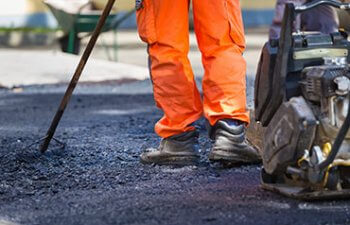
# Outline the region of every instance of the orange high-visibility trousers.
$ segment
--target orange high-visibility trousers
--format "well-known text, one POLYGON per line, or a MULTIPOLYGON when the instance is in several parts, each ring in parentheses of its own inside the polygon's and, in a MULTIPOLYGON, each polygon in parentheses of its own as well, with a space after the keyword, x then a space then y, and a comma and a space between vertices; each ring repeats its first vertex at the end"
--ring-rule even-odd
POLYGON ((164 138, 194 129, 191 124, 204 114, 212 126, 220 119, 230 118, 249 123, 249 117, 246 107, 246 63, 242 55, 245 48, 244 32, 239 0, 192 0, 196 35, 199 48, 202 54, 202 61, 205 71, 203 82, 203 101, 196 86, 192 69, 187 55, 189 50, 189 14, 190 0, 137 0, 137 19, 139 35, 144 42, 148 43, 150 70, 156 104, 163 110, 164 115, 156 125, 155 130, 158 135, 164 138))

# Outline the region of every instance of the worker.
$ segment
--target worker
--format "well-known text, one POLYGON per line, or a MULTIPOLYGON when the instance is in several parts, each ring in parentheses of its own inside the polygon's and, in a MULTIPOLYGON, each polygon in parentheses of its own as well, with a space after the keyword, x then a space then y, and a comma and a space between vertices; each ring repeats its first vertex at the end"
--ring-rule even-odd
POLYGON ((242 55, 245 49, 245 39, 239 0, 192 0, 193 8, 195 32, 199 48, 202 55, 202 61, 205 72, 203 80, 203 99, 196 86, 193 72, 188 58, 189 46, 189 20, 190 0, 136 0, 138 32, 141 39, 148 44, 149 64, 150 74, 153 84, 154 96, 156 104, 164 113, 163 117, 155 124, 155 131, 162 139, 158 149, 149 149, 141 155, 141 163, 148 163, 178 165, 191 165, 199 161, 198 146, 198 132, 193 123, 204 115, 208 123, 209 137, 215 141, 209 154, 209 159, 214 162, 221 162, 233 164, 240 163, 255 163, 260 161, 260 157, 256 149, 249 145, 245 136, 245 130, 249 122, 249 113, 246 107, 246 63, 242 55))
MULTIPOLYGON (((295 26, 295 30, 306 31, 319 31, 323 33, 327 34, 338 31, 339 23, 338 16, 336 11, 334 7, 322 5, 308 11, 304 12, 299 16, 297 18, 295 26)), ((312 0, 277 0, 275 11, 275 14, 272 25, 271 24, 269 35, 270 39, 278 39, 280 35, 281 28, 284 12, 285 4, 289 2, 293 2, 297 6, 310 2, 312 0)), ((347 2, 349 0, 343 0, 343 2, 347 2)))

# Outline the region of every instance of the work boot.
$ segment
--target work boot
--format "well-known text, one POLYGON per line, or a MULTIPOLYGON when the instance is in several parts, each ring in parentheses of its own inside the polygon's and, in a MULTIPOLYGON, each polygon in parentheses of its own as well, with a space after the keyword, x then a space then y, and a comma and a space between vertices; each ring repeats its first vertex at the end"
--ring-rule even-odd
POLYGON ((209 160, 213 162, 221 162, 227 165, 260 163, 261 159, 258 150, 251 146, 246 139, 245 134, 245 124, 237 120, 226 119, 222 119, 217 122, 210 130, 209 134, 211 139, 215 141, 211 150, 209 154, 209 160))
POLYGON ((151 164, 153 163, 161 165, 177 165, 182 166, 189 165, 193 165, 199 162, 199 155, 198 151, 199 147, 198 142, 198 131, 189 131, 176 135, 166 138, 162 139, 160 144, 157 149, 147 149, 146 152, 141 154, 140 159, 141 163, 147 164, 151 164))

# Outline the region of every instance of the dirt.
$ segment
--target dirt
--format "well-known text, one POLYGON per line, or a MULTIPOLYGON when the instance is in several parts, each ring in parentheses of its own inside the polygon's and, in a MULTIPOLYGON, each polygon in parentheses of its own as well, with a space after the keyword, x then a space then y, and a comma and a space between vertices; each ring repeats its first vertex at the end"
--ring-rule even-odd
POLYGON ((245 166, 237 168, 224 168, 218 165, 211 165, 206 158, 211 144, 207 137, 203 119, 196 124, 200 132, 201 153, 202 157, 200 166, 179 168, 139 164, 139 154, 148 147, 156 147, 160 141, 153 131, 153 125, 161 116, 161 112, 155 107, 152 95, 90 94, 79 94, 74 96, 58 129, 56 137, 66 143, 66 149, 59 149, 59 144, 53 144, 47 154, 39 154, 38 146, 24 147, 44 135, 53 116, 62 94, 52 93, 41 94, 25 91, 21 93, 5 91, 0 92, 0 224, 12 223, 19 224, 63 224, 182 224, 256 224, 303 225, 350 224, 350 201, 304 202, 290 199, 262 190, 259 185, 260 165, 245 166))

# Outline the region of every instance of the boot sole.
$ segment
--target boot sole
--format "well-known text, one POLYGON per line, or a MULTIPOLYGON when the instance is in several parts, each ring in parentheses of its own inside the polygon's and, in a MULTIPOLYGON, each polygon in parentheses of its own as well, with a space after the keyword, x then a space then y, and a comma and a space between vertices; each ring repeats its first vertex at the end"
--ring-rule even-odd
POLYGON ((155 160, 157 159, 152 160, 148 160, 144 159, 141 157, 140 162, 144 164, 149 164, 166 165, 183 166, 198 165, 199 163, 199 157, 195 156, 168 156, 161 160, 155 160))
POLYGON ((211 152, 210 154, 209 152, 209 157, 208 157, 211 162, 219 162, 228 165, 238 165, 253 164, 257 164, 261 163, 261 159, 253 159, 255 160, 240 157, 234 156, 229 156, 226 154, 219 154, 217 150, 215 153, 211 152))

